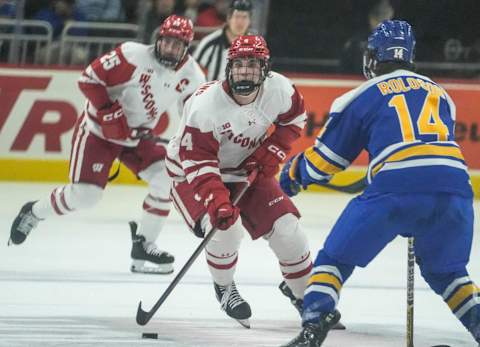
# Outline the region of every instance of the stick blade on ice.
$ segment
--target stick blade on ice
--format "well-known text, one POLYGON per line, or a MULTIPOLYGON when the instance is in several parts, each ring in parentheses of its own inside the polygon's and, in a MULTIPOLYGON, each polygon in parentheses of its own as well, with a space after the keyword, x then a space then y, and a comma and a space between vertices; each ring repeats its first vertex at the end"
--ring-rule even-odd
POLYGON ((140 300, 138 307, 136 317, 136 321, 138 325, 145 325, 149 320, 148 313, 142 309, 142 303, 140 300))

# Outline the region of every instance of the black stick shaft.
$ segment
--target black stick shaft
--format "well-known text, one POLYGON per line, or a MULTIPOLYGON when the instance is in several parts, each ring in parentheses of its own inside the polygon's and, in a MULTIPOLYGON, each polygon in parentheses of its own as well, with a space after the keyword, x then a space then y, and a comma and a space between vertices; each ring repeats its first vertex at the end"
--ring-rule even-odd
MULTIPOLYGON (((208 233, 202 241, 170 284, 152 308, 148 311, 143 311, 141 300, 139 303, 136 318, 137 324, 142 325, 142 326, 148 323, 182 278, 214 235, 218 229, 214 227, 208 233)), ((249 176, 245 184, 233 200, 233 204, 236 205, 253 182, 257 176, 257 172, 255 169, 249 176)))
POLYGON ((137 312, 136 320, 139 325, 144 325, 148 323, 176 286, 186 273, 210 240, 215 234, 217 230, 216 228, 213 228, 206 236, 199 245, 173 280, 152 308, 148 311, 144 311, 141 307, 141 301, 140 301, 137 312))
POLYGON ((352 183, 347 185, 337 185, 329 183, 315 184, 318 186, 345 193, 351 194, 355 194, 359 193, 365 189, 368 184, 367 179, 368 178, 364 177, 352 183))

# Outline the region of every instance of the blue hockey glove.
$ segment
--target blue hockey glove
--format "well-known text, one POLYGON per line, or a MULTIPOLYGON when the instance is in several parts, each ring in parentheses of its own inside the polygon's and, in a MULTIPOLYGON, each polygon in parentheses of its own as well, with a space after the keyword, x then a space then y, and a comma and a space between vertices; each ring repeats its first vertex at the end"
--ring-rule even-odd
POLYGON ((298 181, 297 178, 299 174, 298 165, 300 158, 303 158, 303 152, 289 159, 283 168, 280 177, 280 185, 282 189, 289 197, 297 195, 301 190, 301 185, 298 181))
POLYGON ((289 196, 294 196, 298 194, 302 189, 306 190, 309 185, 315 183, 321 184, 321 182, 311 178, 307 171, 306 160, 303 152, 291 158, 284 166, 281 173, 280 178, 280 185, 283 191, 289 196))

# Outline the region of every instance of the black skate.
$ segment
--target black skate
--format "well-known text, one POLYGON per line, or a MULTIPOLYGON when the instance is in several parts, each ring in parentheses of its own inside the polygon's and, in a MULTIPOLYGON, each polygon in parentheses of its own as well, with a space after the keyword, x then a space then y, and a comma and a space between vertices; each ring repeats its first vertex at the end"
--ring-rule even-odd
POLYGON ((333 327, 337 323, 339 322, 341 315, 336 309, 334 312, 325 314, 323 315, 318 323, 306 323, 303 328, 299 335, 287 344, 280 346, 283 347, 320 347, 325 339, 328 333, 333 327))
POLYGON ((8 242, 8 246, 12 243, 17 245, 23 243, 30 232, 36 227, 38 223, 41 219, 36 217, 32 212, 32 207, 36 201, 28 202, 23 206, 13 222, 11 227, 10 238, 8 242))
POLYGON ((283 294, 290 299, 290 301, 296 309, 301 317, 303 313, 303 300, 299 298, 296 298, 291 290, 285 281, 282 281, 279 286, 279 288, 282 293, 283 294))
POLYGON ((141 235, 136 235, 137 227, 137 222, 129 222, 131 231, 132 243, 132 247, 131 254, 132 262, 130 270, 135 273, 158 274, 169 274, 173 272, 173 268, 174 256, 164 251, 159 250, 154 242, 146 242, 145 237, 141 235))
MULTIPOLYGON (((280 291, 287 297, 288 297, 293 305, 297 310, 300 316, 301 317, 302 317, 303 311, 303 300, 295 297, 293 293, 286 283, 285 281, 282 281, 279 286, 280 291)), ((339 321, 333 326, 332 330, 344 330, 347 328, 339 321)))
POLYGON ((251 309, 249 305, 240 295, 238 291, 234 282, 233 281, 230 285, 224 286, 219 285, 215 283, 214 284, 217 299, 221 305, 221 309, 225 311, 227 315, 236 320, 243 326, 249 329, 250 325, 249 319, 251 316, 251 309))

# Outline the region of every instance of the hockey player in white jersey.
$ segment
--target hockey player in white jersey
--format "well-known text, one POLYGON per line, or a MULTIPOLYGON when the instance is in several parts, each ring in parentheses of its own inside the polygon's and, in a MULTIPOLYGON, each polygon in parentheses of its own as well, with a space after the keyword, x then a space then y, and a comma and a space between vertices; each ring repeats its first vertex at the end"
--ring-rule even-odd
POLYGON ((174 257, 168 253, 158 249, 155 242, 163 226, 170 209, 170 180, 165 168, 166 147, 154 139, 155 128, 169 122, 165 111, 174 104, 183 107, 184 102, 205 80, 204 73, 187 51, 193 36, 193 27, 189 19, 173 15, 164 20, 155 44, 149 46, 132 42, 127 42, 93 61, 83 72, 78 85, 87 99, 83 113, 79 118, 73 135, 70 162, 69 184, 55 189, 45 198, 25 204, 12 224, 10 242, 14 244, 21 244, 39 221, 52 216, 58 216, 92 206, 99 201, 108 180, 109 169, 117 158, 139 177, 149 183, 148 194, 143 203, 143 212, 138 231, 136 222, 130 222, 132 237, 132 272, 172 273, 174 257))
POLYGON ((253 239, 264 238, 277 257, 284 282, 282 288, 291 294, 292 301, 300 310, 304 291, 312 265, 307 240, 298 223, 299 213, 293 203, 281 190, 275 178, 280 163, 285 159, 293 141, 299 137, 306 120, 303 98, 287 78, 270 70, 269 51, 262 36, 241 36, 233 41, 229 51, 226 72, 226 80, 210 82, 202 86, 186 103, 180 128, 170 142, 167 151, 167 169, 173 178, 172 201, 196 236, 202 236, 214 226, 220 229, 206 246, 206 259, 213 279, 216 296, 226 314, 239 321, 244 327, 249 327, 250 305, 240 296, 234 281, 234 274, 241 240, 246 229, 253 239), (235 191, 235 176, 246 176, 255 168, 260 170, 256 180, 235 207, 231 202, 231 191, 235 191), (273 126, 273 132, 268 135, 273 126))

